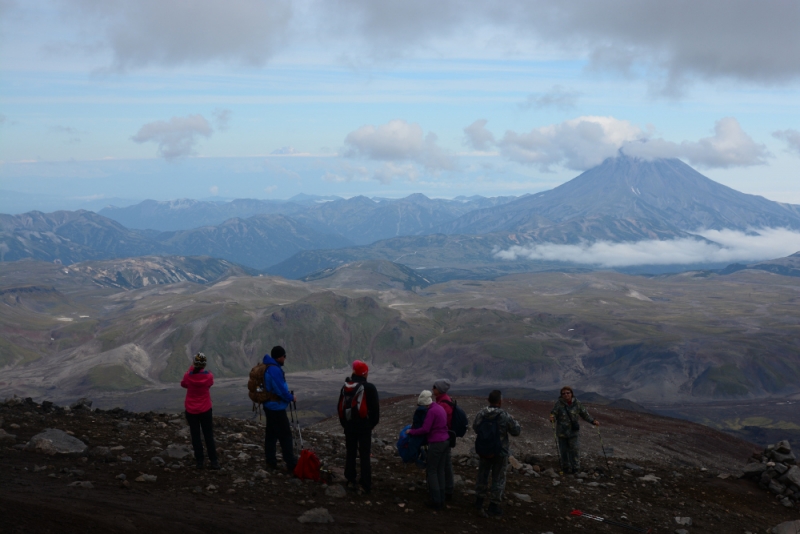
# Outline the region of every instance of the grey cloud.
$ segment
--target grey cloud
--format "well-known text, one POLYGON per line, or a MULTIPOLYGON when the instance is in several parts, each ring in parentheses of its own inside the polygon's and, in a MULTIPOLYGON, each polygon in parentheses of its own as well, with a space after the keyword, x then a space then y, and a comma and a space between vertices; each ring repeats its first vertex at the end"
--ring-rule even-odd
POLYGON ((201 114, 196 114, 185 117, 174 117, 167 121, 156 121, 143 125, 132 140, 138 143, 153 142, 157 144, 159 155, 169 160, 194 154, 194 149, 199 137, 210 137, 214 131, 208 121, 201 114))
POLYGON ((789 150, 795 152, 800 156, 800 131, 792 129, 787 129, 785 130, 773 132, 773 137, 780 139, 785 141, 789 150))
POLYGON ((486 119, 479 119, 474 122, 463 130, 465 134, 465 144, 470 147, 476 150, 481 151, 489 150, 496 142, 493 134, 489 131, 485 127, 488 122, 486 119))
POLYGON ((75 144, 80 142, 80 132, 76 129, 70 126, 57 125, 50 128, 55 133, 65 136, 66 142, 71 144, 75 144))
POLYGON ((271 154, 274 155, 292 155, 298 153, 296 149, 294 147, 288 146, 284 146, 284 147, 272 151, 271 154))
POLYGON ((214 122, 218 131, 226 131, 229 127, 229 123, 233 112, 229 109, 217 109, 212 112, 214 122))
POLYGON ((225 2, 214 0, 195 0, 188 2, 181 0, 72 0, 68 5, 74 6, 86 24, 92 26, 92 40, 100 39, 113 55, 113 69, 120 70, 156 65, 170 66, 203 63, 219 60, 258 66, 265 64, 285 38, 286 27, 291 16, 291 2, 287 0, 229 0, 225 2))
POLYGON ((432 170, 443 170, 455 168, 454 162, 437 144, 438 138, 434 133, 430 132, 425 136, 420 125, 397 119, 377 127, 370 125, 365 125, 348 134, 345 139, 345 149, 342 154, 348 157, 363 157, 375 160, 400 162, 404 161, 413 162, 432 170))
POLYGON ((763 83, 787 82, 800 77, 800 41, 797 37, 800 26, 800 3, 788 1, 756 2, 749 0, 675 0, 667 2, 630 2, 626 0, 578 0, 571 2, 552 2, 548 0, 511 0, 500 3, 489 0, 473 0, 468 9, 458 0, 441 0, 433 3, 422 0, 340 0, 327 2, 332 28, 337 31, 346 28, 359 34, 378 55, 399 55, 433 46, 455 35, 477 35, 492 32, 498 36, 511 34, 523 46, 552 45, 574 55, 588 58, 593 68, 629 72, 647 72, 651 78, 660 80, 660 91, 677 94, 686 81, 692 79, 735 79, 763 83))
POLYGON ((574 108, 581 93, 574 91, 570 91, 559 85, 552 87, 550 91, 542 94, 532 94, 527 97, 526 101, 520 104, 520 108, 525 109, 531 109, 529 108, 539 109, 551 107, 563 110, 574 108))

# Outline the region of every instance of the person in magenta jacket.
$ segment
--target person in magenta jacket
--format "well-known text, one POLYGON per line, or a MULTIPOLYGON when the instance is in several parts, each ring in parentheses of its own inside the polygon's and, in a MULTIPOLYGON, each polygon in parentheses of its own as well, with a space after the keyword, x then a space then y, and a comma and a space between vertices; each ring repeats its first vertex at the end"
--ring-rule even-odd
POLYGON ((181 382, 181 386, 187 389, 185 401, 186 418, 189 425, 197 469, 202 469, 204 465, 204 454, 201 433, 205 441, 211 469, 220 469, 217 456, 213 432, 212 405, 209 390, 214 382, 213 374, 205 369, 207 361, 203 353, 198 353, 194 359, 194 363, 185 374, 181 382))
POLYGON ((426 473, 430 495, 430 500, 425 505, 438 511, 444 509, 445 493, 445 460, 449 452, 449 437, 446 412, 439 404, 433 403, 431 391, 423 390, 418 399, 418 405, 427 406, 428 411, 422 426, 415 429, 408 429, 407 434, 414 436, 426 436, 428 441, 428 449, 426 473))

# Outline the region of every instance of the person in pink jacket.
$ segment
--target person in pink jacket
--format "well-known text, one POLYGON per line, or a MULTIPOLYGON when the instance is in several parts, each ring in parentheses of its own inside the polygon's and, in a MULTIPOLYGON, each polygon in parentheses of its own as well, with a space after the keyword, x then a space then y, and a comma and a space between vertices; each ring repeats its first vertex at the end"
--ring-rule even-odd
POLYGON ((449 455, 449 436, 447 424, 447 414, 440 404, 433 403, 431 391, 423 390, 418 399, 418 406, 428 406, 428 411, 422 426, 415 429, 408 429, 407 434, 414 436, 426 436, 428 443, 426 474, 431 499, 425 503, 428 507, 438 511, 444 509, 445 493, 445 460, 449 455))
POLYGON ((199 353, 195 356, 193 364, 185 374, 181 382, 181 386, 187 389, 185 401, 186 418, 189 425, 197 469, 204 469, 204 455, 201 431, 206 444, 211 469, 220 469, 217 456, 213 432, 212 405, 209 390, 214 382, 213 374, 205 369, 207 361, 203 353, 199 353))

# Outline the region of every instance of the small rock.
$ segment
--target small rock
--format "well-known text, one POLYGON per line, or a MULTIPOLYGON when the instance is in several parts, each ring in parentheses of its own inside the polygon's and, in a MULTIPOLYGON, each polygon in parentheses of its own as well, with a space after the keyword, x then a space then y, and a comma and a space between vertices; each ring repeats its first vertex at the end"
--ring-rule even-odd
POLYGON ((514 493, 513 494, 514 498, 515 497, 519 500, 525 502, 531 502, 531 498, 528 494, 514 493))
POLYGON ((114 452, 124 450, 125 447, 121 445, 117 445, 117 446, 110 447, 109 450, 110 451, 114 452))
POLYGON ((115 477, 116 479, 124 481, 127 478, 125 474, 123 473, 124 474, 120 474, 115 477))
POLYGON ((334 519, 333 518, 326 508, 320 508, 322 507, 309 510, 303 513, 298 519, 299 522, 304 523, 333 523, 334 519))
POLYGON ((9 425, 9 428, 16 430, 21 428, 19 424, 15 423, 13 423, 9 425))
POLYGON ((94 487, 91 481, 77 481, 69 484, 68 483, 68 487, 76 487, 86 489, 93 489, 94 487))
POLYGON ((43 471, 47 469, 47 466, 42 466, 34 465, 33 472, 38 472, 43 471))
POLYGON ((513 469, 518 470, 522 468, 522 463, 521 463, 513 456, 508 456, 508 461, 510 465, 513 469))
POLYGON ((210 484, 206 487, 206 491, 211 492, 217 491, 217 487, 215 485, 211 484, 210 484))
POLYGON ((689 531, 685 529, 676 529, 674 532, 674 534, 689 534, 689 531))
POLYGON ((342 485, 338 484, 334 484, 330 486, 325 490, 325 496, 332 498, 342 498, 346 497, 347 493, 345 489, 342 485))
POLYGON ((785 507, 790 508, 794 507, 794 504, 791 499, 787 498, 789 497, 785 497, 779 502, 785 507))
POLYGON ((88 454, 94 457, 107 457, 111 455, 109 447, 101 446, 96 446, 90 450, 88 454))
POLYGON ((164 466, 165 464, 165 462, 161 457, 157 456, 156 456, 151 458, 151 462, 157 465, 158 466, 164 466))
POLYGON ((124 455, 119 457, 119 460, 123 462, 127 462, 129 463, 133 461, 133 460, 130 456, 124 455))
POLYGON ((170 444, 164 452, 160 455, 175 459, 180 460, 192 455, 194 454, 188 447, 184 445, 170 444))
POLYGON ((203 490, 202 489, 200 486, 195 486, 192 491, 193 493, 197 494, 202 493, 203 490))
POLYGON ((777 526, 772 528, 771 531, 772 534, 795 534, 800 531, 800 520, 793 521, 789 521, 782 523, 777 526))
POLYGON ((240 477, 240 478, 235 479, 233 482, 234 485, 243 484, 247 482, 246 479, 240 477))
POLYGON ((657 483, 662 479, 651 474, 650 474, 643 476, 638 479, 644 482, 652 482, 657 483))
POLYGON ((555 487, 559 486, 562 483, 559 480, 555 479, 552 480, 552 485, 555 487))
POLYGON ((692 521, 691 517, 674 517, 675 521, 677 525, 684 526, 690 526, 692 525, 692 521))
POLYGON ((156 447, 160 447, 162 445, 159 441, 155 440, 152 440, 151 443, 152 446, 156 447))
POLYGON ((16 435, 12 434, 9 433, 2 429, 0 429, 0 443, 14 443, 16 440, 16 435))
POLYGON ((254 478, 259 479, 266 479, 268 475, 266 471, 262 469, 258 469, 254 474, 254 478))
POLYGON ((155 483, 157 480, 157 476, 153 475, 146 474, 142 474, 134 480, 137 482, 142 482, 155 483))

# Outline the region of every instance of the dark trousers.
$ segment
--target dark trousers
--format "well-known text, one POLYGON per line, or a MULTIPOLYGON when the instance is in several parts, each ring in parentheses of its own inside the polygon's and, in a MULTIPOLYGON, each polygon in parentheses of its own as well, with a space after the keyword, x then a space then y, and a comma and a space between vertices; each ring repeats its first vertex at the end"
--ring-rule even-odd
POLYGON ((562 470, 568 473, 572 472, 577 473, 580 471, 580 450, 579 435, 576 435, 568 437, 558 437, 559 450, 561 457, 561 466, 562 470))
POLYGON ((277 467, 276 445, 276 441, 280 442, 283 458, 289 470, 293 472, 296 462, 293 450, 293 441, 289 419, 285 410, 269 410, 265 409, 266 422, 265 441, 265 451, 266 463, 273 468, 277 467))
POLYGON ((201 432, 206 444, 209 459, 213 464, 218 461, 213 433, 213 424, 212 411, 210 408, 208 411, 200 414, 193 414, 186 412, 186 418, 189 425, 193 449, 196 461, 198 465, 202 465, 204 461, 203 443, 201 437, 201 432))
POLYGON ((344 475, 348 482, 355 483, 357 478, 356 465, 356 455, 360 456, 360 466, 361 474, 359 482, 366 492, 371 490, 371 430, 356 432, 349 432, 345 431, 346 453, 346 459, 344 475))
POLYGON ((426 474, 429 492, 432 501, 438 504, 443 504, 445 500, 446 488, 446 465, 448 460, 450 460, 450 449, 449 440, 429 444, 426 470, 426 474))

